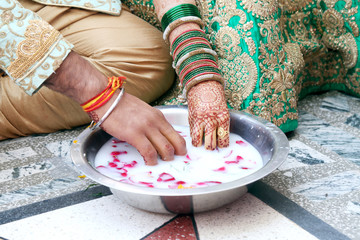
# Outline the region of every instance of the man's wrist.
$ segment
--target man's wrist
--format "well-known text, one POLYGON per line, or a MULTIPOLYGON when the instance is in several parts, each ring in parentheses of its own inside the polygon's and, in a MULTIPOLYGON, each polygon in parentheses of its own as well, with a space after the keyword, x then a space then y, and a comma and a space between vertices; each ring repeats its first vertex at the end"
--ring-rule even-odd
POLYGON ((75 52, 71 52, 62 63, 58 69, 44 82, 44 85, 53 90, 61 93, 71 98, 76 101, 80 104, 86 101, 96 95, 100 92, 106 87, 107 83, 107 78, 85 59, 76 53, 75 52))

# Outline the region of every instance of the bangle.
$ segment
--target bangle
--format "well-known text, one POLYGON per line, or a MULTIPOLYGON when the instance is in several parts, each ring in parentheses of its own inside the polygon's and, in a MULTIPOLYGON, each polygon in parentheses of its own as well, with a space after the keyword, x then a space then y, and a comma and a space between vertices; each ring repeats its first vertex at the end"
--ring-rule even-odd
POLYGON ((190 65, 195 62, 203 60, 206 61, 211 61, 216 63, 217 61, 214 56, 210 54, 203 53, 201 54, 194 55, 188 58, 184 61, 181 64, 176 70, 177 74, 182 71, 182 69, 186 68, 189 64, 190 65))
POLYGON ((201 67, 207 67, 209 66, 217 68, 219 67, 217 66, 216 62, 215 62, 200 60, 201 61, 197 61, 191 64, 190 64, 180 71, 179 78, 182 79, 193 70, 194 70, 201 67))
POLYGON ((193 16, 185 16, 187 17, 182 17, 172 22, 168 25, 164 31, 163 35, 163 39, 168 43, 168 38, 171 32, 176 28, 181 25, 185 23, 195 23, 199 25, 202 29, 204 26, 204 24, 201 18, 193 16))
MULTIPOLYGON (((189 37, 189 38, 183 41, 179 44, 176 45, 172 45, 172 49, 170 53, 171 56, 173 56, 173 54, 177 52, 179 48, 183 47, 183 45, 190 42, 191 43, 195 42, 199 42, 208 43, 208 40, 206 38, 202 37, 189 37)), ((209 45, 210 47, 210 44, 209 45)))
POLYGON ((115 100, 107 111, 101 119, 95 124, 95 123, 93 120, 90 125, 91 126, 89 126, 91 130, 93 130, 102 124, 111 113, 120 101, 124 93, 124 88, 121 88, 121 90, 119 94, 115 100))
POLYGON ((206 34, 203 30, 199 29, 190 29, 185 31, 175 38, 171 44, 173 46, 186 39, 190 37, 202 37, 206 38, 206 34))
POLYGON ((199 10, 196 5, 190 4, 181 4, 172 8, 165 13, 162 18, 161 21, 162 30, 164 31, 170 23, 182 17, 191 16, 195 16, 201 18, 201 16, 199 10))
POLYGON ((212 80, 217 81, 223 85, 224 85, 224 80, 222 76, 221 75, 208 73, 209 74, 205 74, 198 76, 197 76, 186 83, 184 90, 184 95, 187 95, 187 93, 192 87, 201 82, 208 81, 208 80, 212 80))
POLYGON ((204 75, 206 73, 216 74, 220 75, 220 71, 217 67, 211 66, 203 66, 198 68, 197 68, 187 73, 188 74, 184 76, 182 80, 184 80, 181 82, 185 82, 185 84, 195 77, 200 75, 204 75))
POLYGON ((194 50, 203 48, 206 49, 211 49, 211 48, 210 44, 203 42, 193 42, 181 47, 182 48, 178 49, 179 51, 179 53, 176 53, 173 57, 174 63, 176 64, 180 58, 190 52, 194 51, 194 50))
POLYGON ((173 68, 175 69, 179 68, 179 67, 182 63, 183 62, 188 58, 195 55, 205 53, 210 54, 216 58, 217 58, 217 54, 214 50, 206 48, 200 48, 188 53, 187 53, 179 59, 176 63, 174 61, 173 64, 173 68))
POLYGON ((121 87, 124 82, 125 78, 126 77, 112 77, 108 78, 109 83, 106 88, 100 93, 94 97, 82 104, 81 105, 81 106, 85 112, 90 112, 95 110, 99 108, 109 101, 117 89, 121 87))

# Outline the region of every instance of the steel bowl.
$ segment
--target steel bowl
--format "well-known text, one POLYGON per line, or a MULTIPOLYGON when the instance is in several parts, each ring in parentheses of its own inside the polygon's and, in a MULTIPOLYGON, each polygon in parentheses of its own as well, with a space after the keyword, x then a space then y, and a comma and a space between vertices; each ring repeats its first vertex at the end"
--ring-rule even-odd
MULTIPOLYGON (((88 177, 98 183, 109 187, 113 194, 128 204, 134 207, 152 212, 161 213, 177 213, 182 214, 202 212, 218 208, 234 201, 246 193, 250 185, 256 181, 268 175, 281 165, 287 157, 289 149, 289 143, 285 134, 277 127, 273 124, 258 117, 242 112, 231 110, 230 115, 231 120, 230 125, 230 131, 234 133, 238 134, 251 144, 260 152, 264 165, 261 169, 251 174, 234 181, 213 186, 185 189, 163 189, 142 187, 120 182, 112 179, 98 172, 94 167, 94 161, 98 150, 112 137, 101 129, 92 130, 88 128, 81 133, 71 146, 71 157, 76 167, 88 177)), ((167 119, 171 124, 188 126, 188 112, 186 107, 182 106, 160 106, 159 108, 167 119)))

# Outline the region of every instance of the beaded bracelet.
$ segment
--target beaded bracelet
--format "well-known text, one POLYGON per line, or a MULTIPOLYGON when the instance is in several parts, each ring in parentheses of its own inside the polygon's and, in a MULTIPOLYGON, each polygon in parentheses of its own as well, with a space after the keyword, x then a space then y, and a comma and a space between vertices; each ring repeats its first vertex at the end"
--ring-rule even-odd
POLYGON ((95 110, 99 108, 109 101, 117 89, 121 87, 124 82, 125 78, 126 77, 111 77, 107 79, 109 82, 106 88, 100 93, 94 97, 80 105, 83 109, 86 112, 90 112, 95 110))
POLYGON ((199 10, 195 5, 191 4, 181 4, 172 8, 165 13, 162 18, 161 21, 162 30, 164 31, 168 26, 170 24, 176 20, 180 18, 190 16, 194 16, 200 18, 201 18, 201 16, 199 10))

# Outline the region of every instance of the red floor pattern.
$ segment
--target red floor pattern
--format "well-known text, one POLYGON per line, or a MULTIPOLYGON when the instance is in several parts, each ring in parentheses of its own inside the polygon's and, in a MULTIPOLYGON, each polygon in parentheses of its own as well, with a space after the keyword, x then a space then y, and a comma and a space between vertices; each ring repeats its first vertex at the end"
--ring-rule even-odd
POLYGON ((196 227, 191 216, 178 216, 173 219, 145 237, 143 240, 166 240, 177 239, 196 240, 198 239, 196 231, 196 227))

